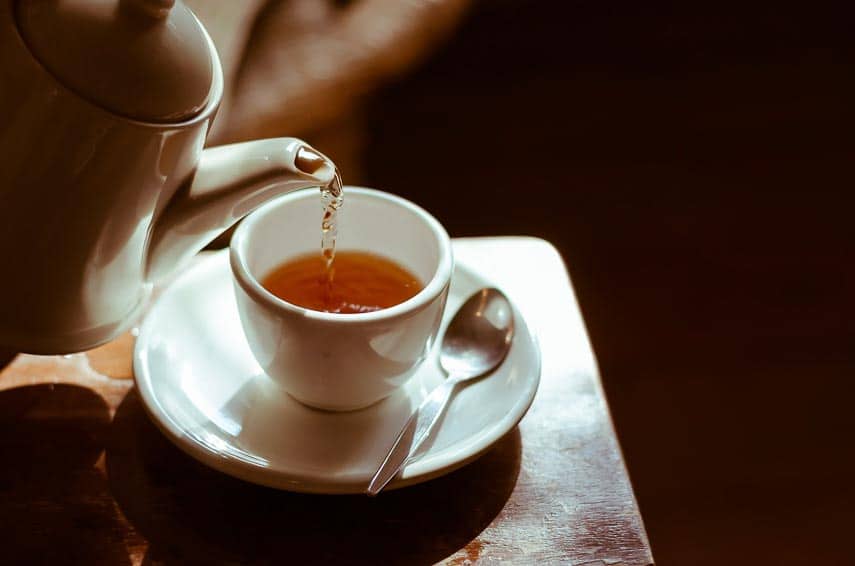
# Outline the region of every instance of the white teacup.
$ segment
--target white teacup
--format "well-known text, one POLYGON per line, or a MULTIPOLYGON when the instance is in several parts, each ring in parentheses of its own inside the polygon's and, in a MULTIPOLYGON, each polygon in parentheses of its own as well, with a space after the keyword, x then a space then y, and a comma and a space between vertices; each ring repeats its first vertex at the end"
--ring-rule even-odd
POLYGON ((417 295, 395 306, 369 313, 341 314, 315 311, 289 303, 268 292, 259 282, 276 267, 295 256, 320 251, 321 198, 318 189, 300 190, 269 202, 247 217, 232 237, 230 257, 241 321, 251 350, 266 373, 296 399, 309 406, 329 410, 351 410, 365 407, 385 398, 405 383, 428 353, 439 328, 453 268, 452 252, 448 234, 437 220, 421 208, 400 197, 372 189, 344 187, 344 204, 338 214, 338 250, 365 251, 387 257, 416 275, 425 286, 417 295))

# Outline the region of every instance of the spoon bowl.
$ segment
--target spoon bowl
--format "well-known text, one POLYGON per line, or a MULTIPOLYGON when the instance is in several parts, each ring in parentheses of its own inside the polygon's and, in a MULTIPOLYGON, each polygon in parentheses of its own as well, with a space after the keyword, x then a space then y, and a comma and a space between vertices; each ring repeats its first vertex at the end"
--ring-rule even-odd
POLYGON ((454 380, 458 383, 480 377, 496 368, 505 358, 509 350, 513 335, 513 312, 510 302, 502 292, 494 288, 486 288, 480 290, 468 298, 455 315, 448 327, 442 341, 440 353, 440 365, 449 376, 449 380, 454 380))

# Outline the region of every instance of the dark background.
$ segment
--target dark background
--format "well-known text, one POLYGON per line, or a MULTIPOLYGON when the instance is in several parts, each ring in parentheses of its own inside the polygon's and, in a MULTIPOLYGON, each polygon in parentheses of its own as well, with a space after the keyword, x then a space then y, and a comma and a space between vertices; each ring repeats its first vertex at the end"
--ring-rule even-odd
POLYGON ((410 197, 435 213, 454 236, 512 234, 539 235, 556 245, 567 263, 596 352, 615 423, 658 564, 849 564, 853 521, 852 379, 855 374, 853 316, 853 125, 855 34, 850 11, 841 6, 807 3, 794 7, 772 4, 490 0, 479 3, 454 38, 429 61, 375 98, 369 107, 365 183, 410 197))

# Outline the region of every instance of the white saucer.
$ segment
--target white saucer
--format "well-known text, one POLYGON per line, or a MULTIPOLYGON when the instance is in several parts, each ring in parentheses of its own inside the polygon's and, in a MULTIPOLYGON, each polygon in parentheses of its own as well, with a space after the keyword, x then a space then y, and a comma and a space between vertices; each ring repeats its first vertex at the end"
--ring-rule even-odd
MULTIPOLYGON (((181 275, 164 291, 141 325, 134 356, 136 384, 149 416, 176 445, 193 457, 217 470, 255 483, 293 491, 317 493, 362 493, 412 410, 416 408, 427 393, 444 378, 437 361, 436 349, 400 392, 364 410, 341 413, 313 410, 292 399, 263 373, 250 352, 241 329, 233 292, 227 249, 206 258, 181 275)), ((493 374, 458 391, 429 447, 390 484, 390 488, 421 482, 454 470, 477 457, 518 423, 534 399, 540 376, 540 354, 535 340, 518 311, 513 346, 502 366, 493 374)), ((473 291, 491 284, 458 263, 455 269, 443 325, 473 291)))

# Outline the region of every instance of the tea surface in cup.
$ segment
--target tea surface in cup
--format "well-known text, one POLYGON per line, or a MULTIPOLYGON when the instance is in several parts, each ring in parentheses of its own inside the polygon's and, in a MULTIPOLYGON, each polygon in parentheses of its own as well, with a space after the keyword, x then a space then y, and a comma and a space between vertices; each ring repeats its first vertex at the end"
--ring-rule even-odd
POLYGON ((416 295, 424 286, 418 278, 394 261, 372 253, 350 250, 337 252, 332 266, 328 266, 326 259, 318 253, 305 254, 288 260, 271 270, 260 282, 265 288, 278 297, 292 304, 318 311, 346 314, 373 312, 399 304, 416 295))

